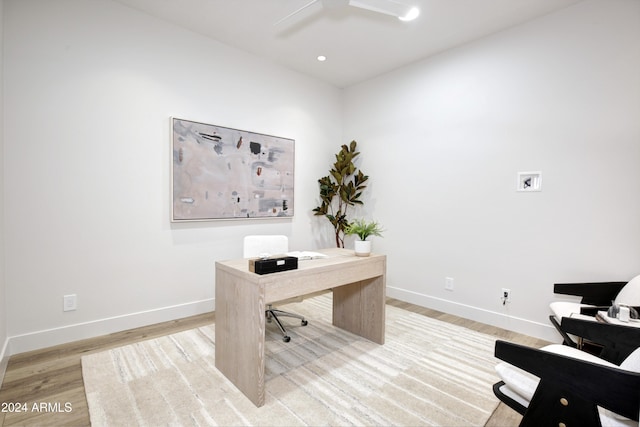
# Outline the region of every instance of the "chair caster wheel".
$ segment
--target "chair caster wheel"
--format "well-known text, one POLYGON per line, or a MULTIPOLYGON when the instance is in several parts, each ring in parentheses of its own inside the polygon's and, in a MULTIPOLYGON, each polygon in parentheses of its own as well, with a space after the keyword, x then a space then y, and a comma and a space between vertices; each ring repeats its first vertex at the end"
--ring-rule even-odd
POLYGON ((305 320, 302 320, 301 323, 302 326, 305 326, 309 323, 305 320))
POLYGON ((284 342, 289 342, 291 338, 288 336, 284 336, 283 339, 284 342))

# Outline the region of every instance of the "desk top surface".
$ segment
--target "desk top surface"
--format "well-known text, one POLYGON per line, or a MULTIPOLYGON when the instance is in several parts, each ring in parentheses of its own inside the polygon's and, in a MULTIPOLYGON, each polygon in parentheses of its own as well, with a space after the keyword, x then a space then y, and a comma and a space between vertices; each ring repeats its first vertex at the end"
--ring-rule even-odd
POLYGON ((299 260, 298 265, 298 269, 263 275, 258 275, 249 271, 249 265, 248 258, 243 258, 216 262, 216 268, 221 268, 229 272, 244 273, 254 276, 261 277, 265 277, 288 273, 302 270, 329 268, 347 263, 373 264, 386 261, 386 255, 377 254, 373 253, 367 257, 356 256, 353 250, 338 248, 327 248, 329 249, 313 250, 328 256, 325 258, 319 258, 299 260))

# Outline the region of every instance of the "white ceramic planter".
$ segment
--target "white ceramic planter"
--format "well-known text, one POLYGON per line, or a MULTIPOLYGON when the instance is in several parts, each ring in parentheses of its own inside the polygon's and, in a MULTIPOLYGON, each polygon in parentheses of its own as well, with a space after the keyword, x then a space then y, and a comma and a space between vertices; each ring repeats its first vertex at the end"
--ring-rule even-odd
POLYGON ((355 255, 365 257, 370 255, 371 251, 371 241, 367 241, 357 240, 354 243, 355 255))

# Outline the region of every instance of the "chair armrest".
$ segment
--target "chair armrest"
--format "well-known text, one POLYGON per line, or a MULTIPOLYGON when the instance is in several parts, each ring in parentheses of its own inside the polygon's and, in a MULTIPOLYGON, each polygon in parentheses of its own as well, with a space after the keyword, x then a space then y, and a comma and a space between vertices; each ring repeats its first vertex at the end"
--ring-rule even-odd
POLYGON ((561 329, 567 333, 578 336, 603 346, 600 357, 619 366, 627 357, 630 354, 640 346, 640 327, 628 326, 570 317, 566 317, 561 319, 561 329))
POLYGON ((597 417, 597 405, 634 420, 638 421, 640 402, 640 374, 597 364, 499 340, 495 343, 495 356, 540 378, 540 382, 525 415, 528 420, 521 425, 557 425, 557 417, 561 416, 577 425, 591 425, 589 417, 597 417), (560 398, 566 398, 570 404, 564 408, 557 404, 560 398), (586 423, 576 422, 587 419, 586 423))
POLYGON ((554 284, 554 294, 560 294, 567 295, 582 296, 582 303, 587 304, 604 306, 608 306, 627 282, 615 281, 610 282, 599 282, 577 283, 558 283, 554 284))

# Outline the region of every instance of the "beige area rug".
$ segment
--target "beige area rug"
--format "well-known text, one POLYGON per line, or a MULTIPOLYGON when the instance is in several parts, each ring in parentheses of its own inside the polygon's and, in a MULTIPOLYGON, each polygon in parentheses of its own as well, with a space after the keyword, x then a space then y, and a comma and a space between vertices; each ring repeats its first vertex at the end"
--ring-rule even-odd
POLYGON ((390 306, 386 307, 386 344, 381 346, 334 327, 331 323, 331 295, 327 294, 284 307, 305 315, 310 325, 301 328, 293 318, 285 323, 297 325, 290 328, 291 343, 283 343, 275 325, 269 325, 266 340, 266 404, 258 409, 215 368, 214 353, 215 324, 83 357, 82 369, 92 426, 148 425, 291 426, 301 425, 322 426, 364 425, 369 426, 483 426, 498 404, 490 386, 499 379, 493 369, 497 361, 492 355, 496 338, 390 306))

